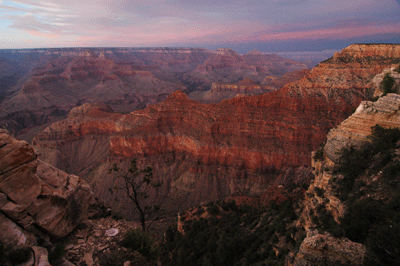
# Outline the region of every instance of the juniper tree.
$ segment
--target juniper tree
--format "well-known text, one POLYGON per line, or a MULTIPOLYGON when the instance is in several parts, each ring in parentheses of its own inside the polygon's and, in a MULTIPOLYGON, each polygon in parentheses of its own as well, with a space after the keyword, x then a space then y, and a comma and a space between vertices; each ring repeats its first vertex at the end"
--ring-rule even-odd
POLYGON ((142 230, 145 231, 147 227, 146 226, 147 219, 154 214, 159 213, 160 209, 160 205, 148 203, 148 199, 151 193, 154 192, 161 186, 161 182, 154 182, 153 177, 153 172, 151 167, 146 167, 141 169, 137 167, 137 159, 132 159, 130 163, 129 167, 126 172, 114 163, 112 167, 109 172, 115 172, 117 177, 123 180, 122 186, 115 188, 118 190, 126 191, 125 192, 127 196, 133 203, 139 214, 142 230))

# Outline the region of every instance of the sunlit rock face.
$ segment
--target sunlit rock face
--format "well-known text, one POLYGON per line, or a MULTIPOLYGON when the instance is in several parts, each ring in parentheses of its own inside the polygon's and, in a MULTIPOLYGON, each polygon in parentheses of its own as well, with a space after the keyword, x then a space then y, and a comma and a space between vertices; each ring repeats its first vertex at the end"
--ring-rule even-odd
MULTIPOLYGON (((273 55, 269 55, 254 51, 244 55, 240 55, 230 49, 220 49, 213 51, 202 48, 66 48, 56 49, 0 50, 0 73, 0 125, 6 127, 10 132, 30 141, 35 134, 44 128, 37 128, 42 125, 48 125, 65 117, 69 110, 85 103, 105 103, 118 112, 129 112, 144 108, 148 105, 163 101, 170 94, 176 90, 184 90, 187 94, 209 90, 213 83, 234 83, 247 78, 259 83, 267 76, 277 78, 291 71, 307 68, 303 63, 273 55)), ((219 93, 217 98, 211 95, 211 101, 216 102, 231 96, 219 93)))
POLYGON ((367 136, 371 134, 371 128, 377 124, 386 128, 400 128, 400 118, 399 114, 400 106, 400 95, 391 93, 386 96, 380 98, 375 102, 367 101, 363 101, 353 114, 338 126, 330 131, 327 137, 327 142, 324 148, 326 154, 331 161, 338 162, 340 155, 340 150, 343 148, 353 146, 359 146, 369 140, 367 136))
MULTIPOLYGON (((261 194, 270 185, 294 181, 309 182, 311 176, 310 171, 296 171, 300 167, 311 167, 310 152, 319 148, 329 130, 349 116, 362 100, 372 96, 374 89, 373 77, 399 58, 395 57, 382 57, 360 63, 360 57, 349 59, 351 54, 346 49, 333 58, 321 63, 299 81, 287 84, 282 89, 261 95, 251 96, 239 96, 214 104, 203 104, 190 99, 181 91, 174 92, 165 101, 128 114, 113 113, 108 107, 88 105, 72 110, 67 119, 56 123, 45 129, 34 139, 34 144, 41 152, 43 159, 66 171, 85 177, 92 185, 97 196, 112 201, 107 189, 114 185, 115 180, 107 172, 115 160, 125 162, 132 158, 138 158, 141 165, 152 165, 157 179, 162 180, 164 184, 159 196, 173 208, 177 209, 204 201, 221 199, 241 191, 253 195, 261 194), (281 173, 292 173, 284 178, 281 173), (301 178, 294 173, 303 173, 301 178), (341 58, 347 58, 344 62, 341 58)), ((221 49, 220 53, 225 56, 227 51, 221 49)))
POLYGON ((33 148, 24 141, 20 141, 11 136, 9 132, 2 129, 0 133, 0 233, 0 238, 3 242, 21 246, 25 245, 32 246, 37 242, 35 236, 40 236, 44 233, 54 237, 63 237, 73 230, 81 219, 85 217, 92 193, 88 183, 77 176, 68 174, 40 160, 33 148))

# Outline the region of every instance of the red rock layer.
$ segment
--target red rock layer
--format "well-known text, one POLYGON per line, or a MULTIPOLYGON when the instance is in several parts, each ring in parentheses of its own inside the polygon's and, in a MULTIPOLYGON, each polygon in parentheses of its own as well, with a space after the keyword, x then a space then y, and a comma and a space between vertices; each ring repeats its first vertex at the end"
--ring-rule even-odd
MULTIPOLYGON (((113 114, 97 108, 89 108, 77 116, 71 116, 66 120, 52 125, 38 135, 34 142, 37 147, 52 155, 51 160, 57 162, 73 161, 73 157, 82 146, 89 145, 96 155, 95 147, 101 146, 102 150, 108 152, 101 160, 89 155, 91 164, 86 175, 95 180, 106 179, 104 162, 113 158, 142 158, 142 163, 152 164, 158 177, 166 182, 165 194, 171 197, 180 194, 182 199, 190 198, 194 202, 227 196, 242 187, 250 193, 257 193, 273 182, 277 175, 273 174, 289 167, 310 166, 310 152, 318 148, 325 139, 328 130, 343 121, 362 100, 372 95, 374 86, 372 77, 400 58, 388 56, 360 63, 358 58, 349 61, 349 53, 345 49, 342 53, 314 68, 306 77, 279 90, 258 96, 235 97, 217 104, 201 104, 188 98, 183 92, 178 91, 170 95, 166 101, 126 115, 113 114), (102 163, 103 170, 99 170, 102 163)), ((81 163, 76 161, 77 165, 71 164, 58 166, 84 176, 81 163)), ((101 190, 106 191, 103 184, 101 190)))

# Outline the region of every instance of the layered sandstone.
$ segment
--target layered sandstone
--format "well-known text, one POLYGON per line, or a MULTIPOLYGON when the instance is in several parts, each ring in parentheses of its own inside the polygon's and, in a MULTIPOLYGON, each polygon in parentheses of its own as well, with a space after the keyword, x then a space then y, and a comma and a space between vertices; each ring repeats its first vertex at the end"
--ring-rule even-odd
POLYGON ((383 96, 385 92, 383 91, 382 82, 386 75, 388 75, 393 79, 394 83, 391 89, 390 87, 389 90, 395 93, 400 93, 400 72, 399 74, 400 68, 400 64, 398 65, 394 65, 390 68, 385 69, 381 72, 383 73, 378 74, 374 77, 373 82, 375 83, 376 89, 374 95, 374 97, 378 97, 383 96))
MULTIPOLYGON (((370 101, 362 101, 356 111, 339 125, 329 131, 325 145, 321 150, 324 154, 319 156, 318 160, 314 159, 312 163, 314 170, 315 180, 311 182, 304 201, 300 224, 309 232, 301 246, 293 265, 320 265, 322 261, 329 264, 352 265, 361 265, 367 258, 367 250, 362 244, 353 242, 344 237, 336 238, 326 233, 317 234, 314 228, 319 227, 315 222, 315 216, 319 215, 318 210, 325 209, 339 225, 342 222, 350 204, 354 204, 353 200, 341 201, 338 197, 338 188, 335 180, 343 178, 341 175, 335 174, 333 170, 339 162, 341 149, 353 146, 358 147, 370 141, 368 137, 372 131, 372 127, 378 124, 384 128, 400 128, 400 118, 398 114, 400 109, 400 95, 390 93, 374 102, 370 101)), ((388 201, 393 197, 397 197, 398 192, 393 190, 392 186, 383 185, 387 180, 381 176, 382 172, 376 173, 367 170, 360 178, 372 189, 365 193, 361 192, 366 188, 359 187, 359 191, 349 193, 359 193, 355 200, 355 202, 367 199, 380 200, 384 199, 388 201)), ((392 161, 397 161, 398 153, 394 153, 392 161)))
POLYGON ((237 96, 254 95, 258 95, 272 91, 277 89, 276 88, 263 85, 260 85, 253 81, 249 79, 244 79, 236 83, 232 84, 212 83, 210 90, 203 92, 199 92, 193 93, 189 95, 190 98, 203 103, 216 103, 220 102, 225 99, 230 99, 237 96))
POLYGON ((337 162, 339 158, 341 149, 350 146, 359 146, 369 140, 367 138, 371 133, 371 128, 378 124, 385 128, 400 128, 400 117, 398 113, 400 109, 400 95, 391 93, 386 96, 380 98, 375 102, 367 101, 363 101, 353 114, 338 126, 330 131, 327 137, 327 142, 324 147, 324 151, 329 159, 335 162, 337 162))
POLYGON ((81 219, 85 217, 92 193, 88 184, 80 178, 74 175, 70 175, 38 159, 35 150, 24 141, 19 141, 14 138, 5 130, 0 130, 0 237, 2 242, 18 246, 32 246, 36 244, 36 236, 42 237, 46 234, 53 237, 63 237, 72 231, 81 219))
MULTIPOLYGON (((172 94, 163 102, 125 115, 110 112, 106 107, 102 108, 86 106, 82 112, 72 111, 68 119, 54 124, 38 135, 34 142, 37 148, 41 150, 44 158, 69 172, 83 176, 93 184, 96 194, 101 197, 111 199, 107 191, 115 182, 107 173, 114 160, 127 161, 134 157, 138 158, 140 165, 152 165, 156 178, 164 182, 162 197, 177 209, 204 201, 220 199, 241 191, 250 195, 258 195, 270 185, 275 184, 278 177, 286 168, 311 167, 310 152, 317 149, 324 140, 328 131, 346 118, 361 101, 372 96, 374 89, 373 77, 399 58, 387 57, 361 63, 357 60, 344 61, 340 58, 349 58, 347 50, 343 52, 314 68, 307 76, 296 82, 288 84, 280 90, 257 96, 240 96, 214 104, 202 104, 189 99, 181 90, 172 94)), ((291 180, 296 182, 296 178, 282 178, 281 180, 291 180)), ((223 50, 221 55, 225 56, 228 51, 223 50)))
MULTIPOLYGON (((106 103, 118 112, 128 112, 144 108, 149 104, 160 102, 168 95, 178 89, 199 94, 211 87, 212 83, 234 83, 246 77, 261 81, 267 76, 279 77, 290 71, 306 68, 303 63, 253 51, 243 56, 227 48, 214 51, 201 48, 61 48, 50 49, 0 50, 0 56, 6 60, 0 62, 0 69, 5 69, 0 76, 0 124, 16 135, 30 141, 42 125, 47 125, 64 118, 70 109, 85 103, 106 103)), ((210 94, 212 103, 231 97, 232 93, 224 93, 216 95, 210 94)))
POLYGON ((307 75, 311 71, 307 69, 303 69, 287 73, 282 76, 270 75, 264 78, 260 84, 249 78, 244 78, 238 82, 229 84, 216 82, 212 83, 210 90, 206 91, 196 92, 189 94, 190 98, 203 103, 216 103, 221 101, 225 99, 230 99, 236 96, 257 95, 263 94, 269 92, 282 88, 286 84, 298 81, 307 75))

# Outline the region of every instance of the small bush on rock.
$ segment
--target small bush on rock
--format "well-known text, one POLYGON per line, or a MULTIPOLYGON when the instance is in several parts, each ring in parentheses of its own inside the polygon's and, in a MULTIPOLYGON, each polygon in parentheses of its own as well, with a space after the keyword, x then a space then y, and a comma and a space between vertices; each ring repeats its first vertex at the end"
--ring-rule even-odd
POLYGON ((381 87, 383 92, 383 95, 385 95, 389 93, 393 92, 393 86, 395 82, 394 78, 389 75, 391 74, 387 73, 386 73, 381 83, 381 87))
POLYGON ((147 233, 141 230, 137 229, 133 229, 127 231, 121 243, 121 245, 132 250, 132 251, 136 251, 138 252, 149 259, 156 259, 158 255, 158 250, 155 244, 155 242, 153 238, 147 233))
POLYGON ((99 265, 102 266, 122 266, 125 261, 125 256, 120 252, 116 250, 114 250, 107 253, 100 255, 99 260, 99 265))

